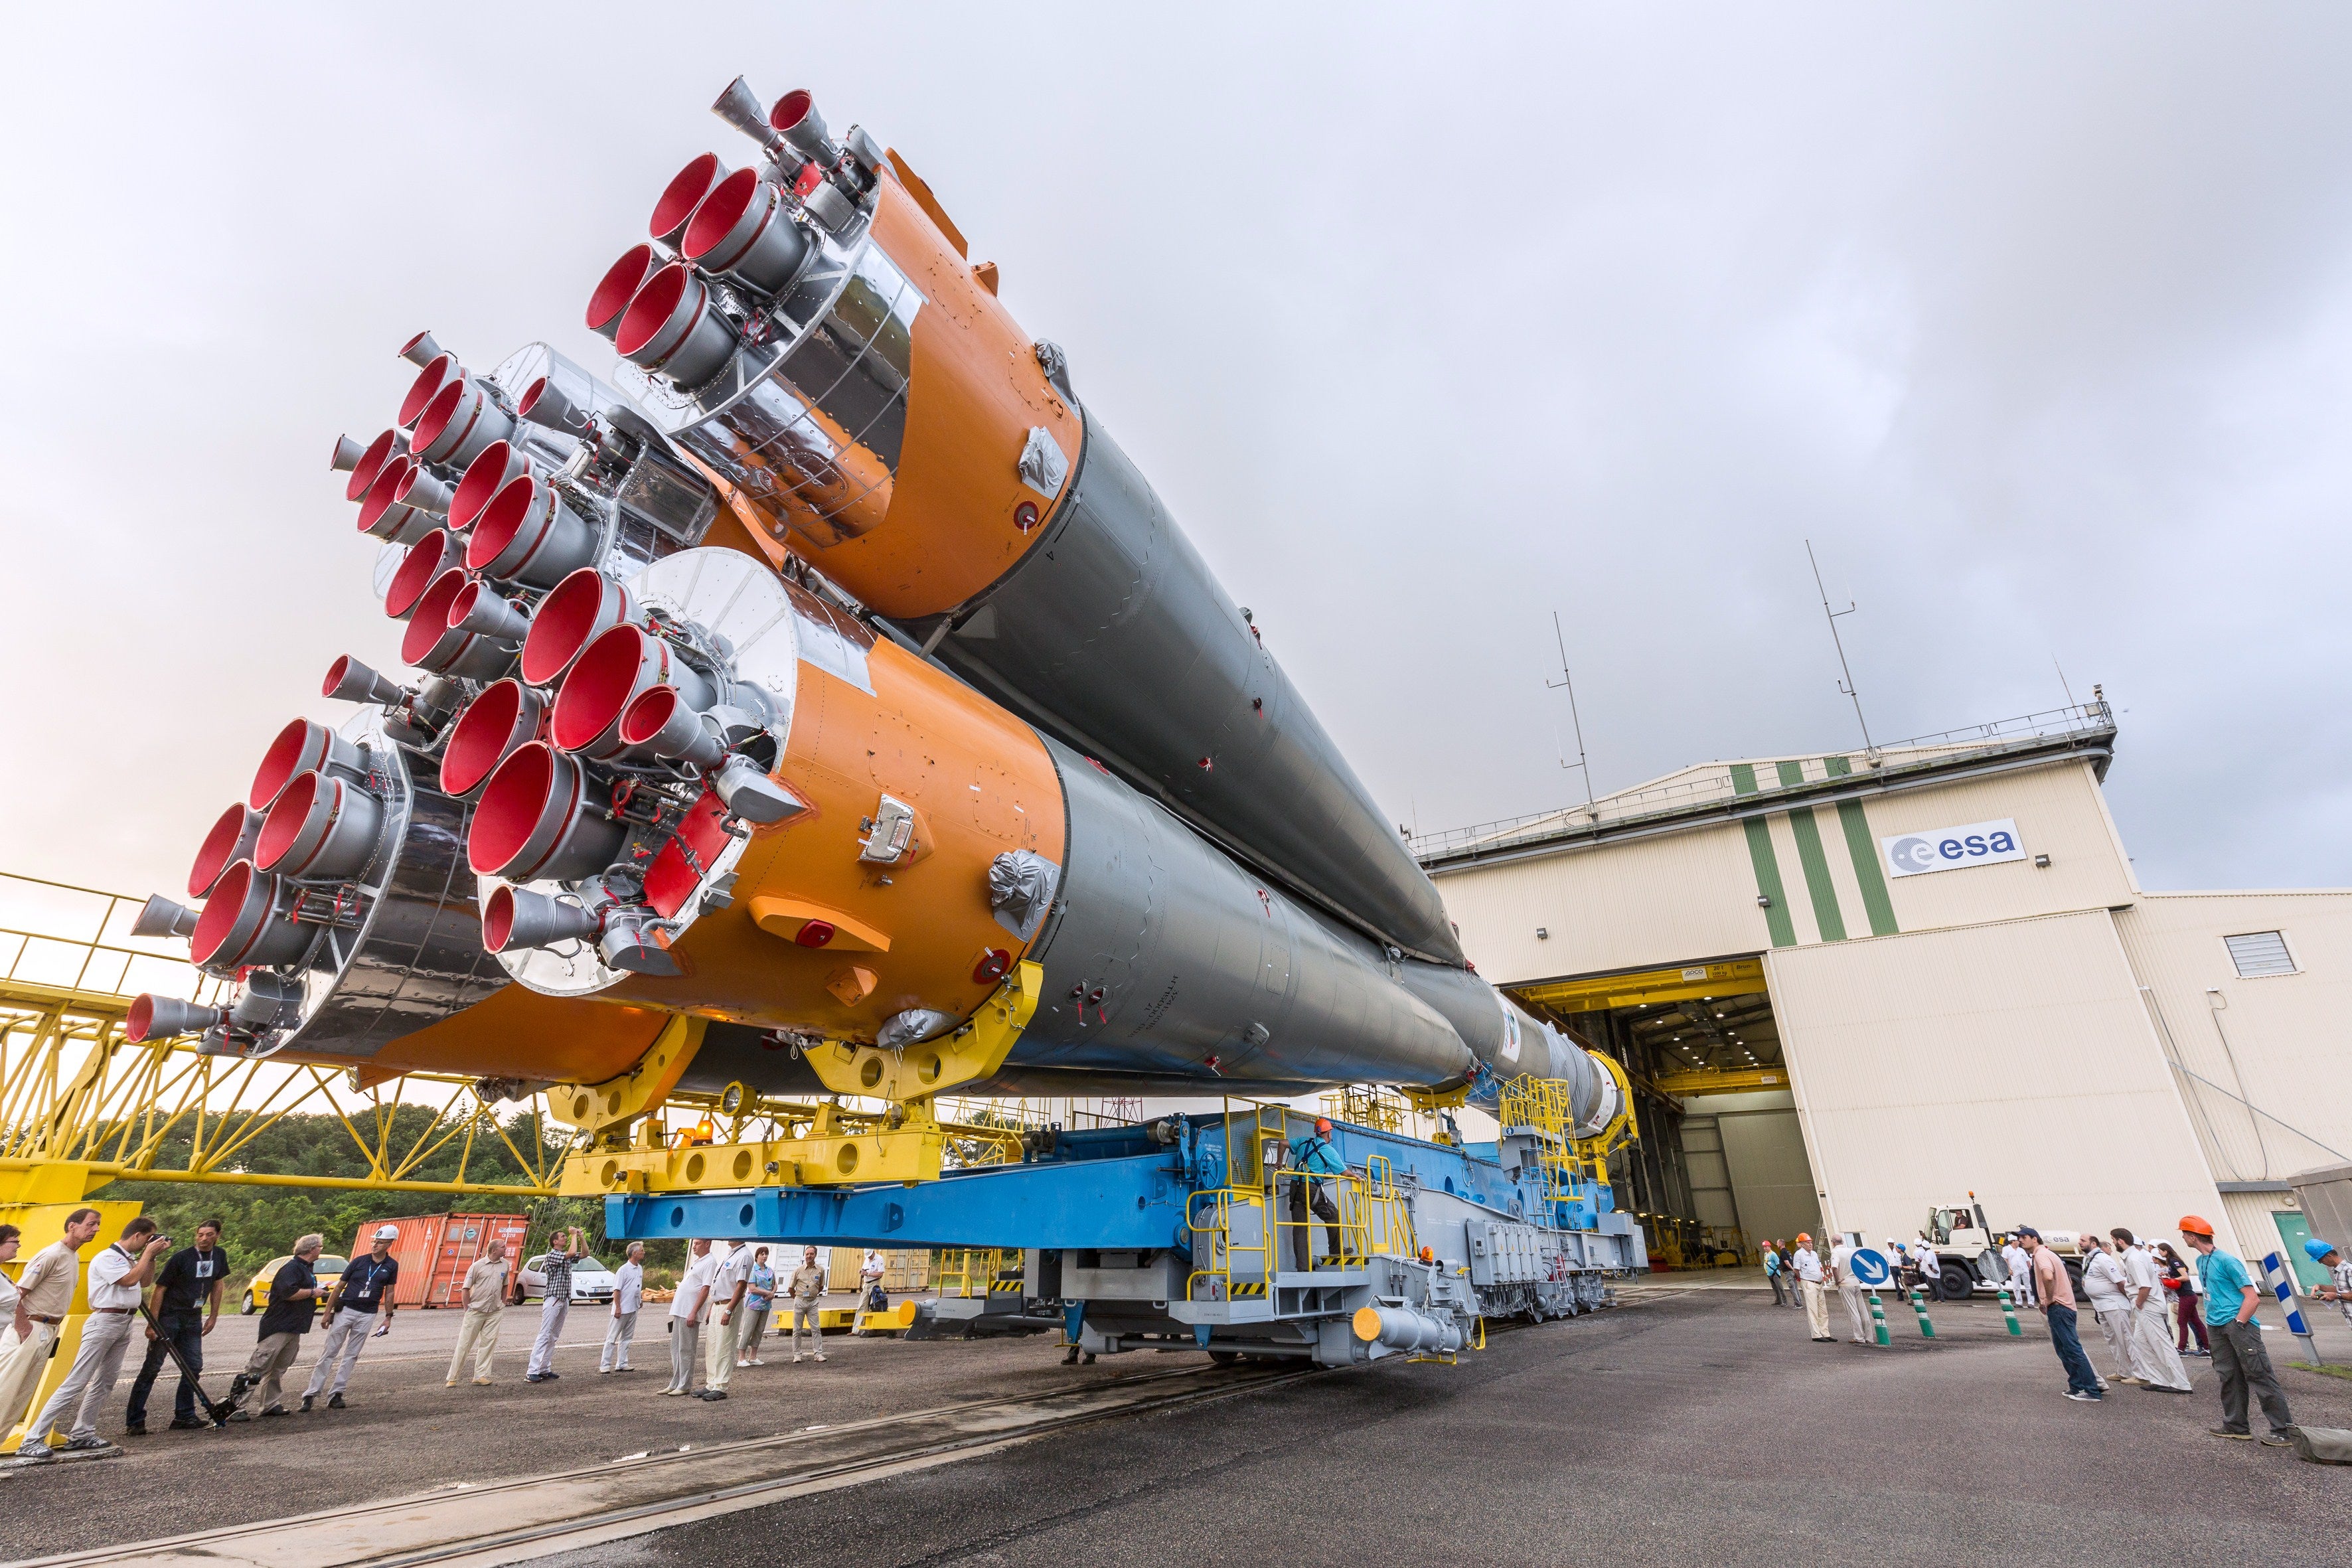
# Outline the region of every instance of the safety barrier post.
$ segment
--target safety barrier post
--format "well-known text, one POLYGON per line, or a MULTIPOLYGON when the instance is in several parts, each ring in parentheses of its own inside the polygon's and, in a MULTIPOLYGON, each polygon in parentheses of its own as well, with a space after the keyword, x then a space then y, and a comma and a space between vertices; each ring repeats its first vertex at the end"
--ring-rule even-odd
POLYGON ((2022 1337, 2022 1330, 2014 1310, 2011 1286, 2004 1282, 2000 1289, 2000 1302, 2009 1334, 2013 1337, 2022 1337))
POLYGON ((2281 1304, 2289 1331, 2301 1341, 2315 1368, 2325 1364, 2317 1350, 2315 1342, 2294 1302, 2292 1274, 2284 1264, 2280 1254, 2274 1252, 2265 1255, 2262 1261, 2266 1281, 2281 1304))
POLYGON ((1931 1339, 1936 1337, 1936 1331, 1924 1309, 1925 1294, 1924 1288, 1916 1286, 1910 1290, 1909 1300, 1916 1316, 1923 1338, 1931 1339))
POLYGON ((1882 1301, 1877 1289, 1872 1289, 1868 1293, 1876 1344, 1883 1348, 1891 1346, 1891 1337, 1882 1301))

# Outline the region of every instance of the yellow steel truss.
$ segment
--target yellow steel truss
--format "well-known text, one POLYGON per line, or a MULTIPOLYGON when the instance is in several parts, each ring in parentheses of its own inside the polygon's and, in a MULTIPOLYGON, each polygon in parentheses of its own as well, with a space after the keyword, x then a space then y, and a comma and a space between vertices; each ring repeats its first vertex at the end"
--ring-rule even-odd
POLYGON ((520 1139, 465 1079, 415 1074, 362 1088, 349 1076, 317 1067, 204 1055, 192 1039, 129 1042, 122 1034, 134 987, 215 1001, 221 986, 182 962, 105 938, 128 921, 136 901, 94 889, 0 872, 0 890, 28 889, 82 901, 93 914, 88 937, 0 926, 8 964, 0 977, 0 1206, 76 1202, 115 1179, 533 1196, 554 1194, 555 1163, 534 1107, 514 1120, 530 1132, 520 1139), (333 1115, 367 1166, 365 1176, 332 1178, 256 1170, 243 1163, 261 1133, 296 1111, 333 1115), (502 1147, 525 1181, 488 1181, 472 1176, 478 1149, 502 1147), (422 1179, 421 1167, 456 1150, 455 1179, 422 1179), (404 1105, 430 1113, 422 1129, 397 1114, 404 1105))

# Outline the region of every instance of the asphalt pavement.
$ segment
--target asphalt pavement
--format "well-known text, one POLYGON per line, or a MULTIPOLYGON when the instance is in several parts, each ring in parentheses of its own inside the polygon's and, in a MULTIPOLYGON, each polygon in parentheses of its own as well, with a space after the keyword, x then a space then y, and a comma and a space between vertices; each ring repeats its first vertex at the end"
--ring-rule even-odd
MULTIPOLYGON (((1349 1563, 1439 1558, 1505 1564, 1554 1563, 1989 1565, 2341 1561, 2352 1521, 2352 1473, 2299 1463, 2289 1452, 2207 1436, 2219 1413, 2210 1365, 2191 1363, 2197 1392, 2178 1397, 2118 1386, 2103 1405, 2074 1405, 2038 1323, 2012 1341, 1990 1302, 1939 1306, 1931 1343, 1899 1312, 1891 1350, 1809 1342, 1802 1318, 1753 1289, 1652 1293, 1597 1317, 1498 1333, 1459 1365, 1383 1363, 1040 1439, 1009 1450, 542 1560, 617 1566, 743 1561, 809 1564, 1349 1563)), ((455 1314, 405 1313, 361 1362, 348 1410, 128 1441, 126 1458, 12 1471, 0 1496, 47 1552, 111 1543, 606 1461, 658 1446, 705 1444, 1056 1386, 1200 1359, 1133 1355, 1066 1369, 1050 1342, 830 1341, 828 1363, 740 1371, 726 1404, 654 1398, 657 1373, 601 1378, 593 1370, 602 1314, 575 1310, 553 1384, 520 1381, 534 1310, 511 1313, 497 1386, 441 1386, 455 1314)), ((2286 1335, 2270 1335, 2298 1419, 2352 1427, 2352 1384, 2286 1368, 2286 1335)), ((638 1342, 639 1367, 667 1365, 656 1320, 638 1342)))

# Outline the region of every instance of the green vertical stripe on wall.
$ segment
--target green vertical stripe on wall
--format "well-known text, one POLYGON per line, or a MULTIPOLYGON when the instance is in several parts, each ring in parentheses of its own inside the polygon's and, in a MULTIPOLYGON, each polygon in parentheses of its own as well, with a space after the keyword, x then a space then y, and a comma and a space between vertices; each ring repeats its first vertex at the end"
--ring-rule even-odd
MULTIPOLYGON (((1768 900, 1765 910, 1770 941, 1775 948, 1795 946, 1796 938, 1766 819, 1755 816, 1743 823, 1759 894, 1768 900)), ((1752 765, 1736 763, 1729 768, 1736 795, 1758 794, 1758 784, 1752 765)))
POLYGON ((1834 886, 1832 881, 1817 820, 1811 807, 1799 806, 1788 815, 1822 940, 1833 942, 1845 940, 1846 932, 1834 886))
MULTIPOLYGON (((1886 871, 1879 863, 1879 847, 1870 835, 1870 818, 1863 815, 1863 802, 1852 798, 1837 802, 1837 826, 1846 829, 1846 858, 1853 861, 1853 885, 1863 888, 1863 913, 1870 917, 1870 936, 1895 936, 1901 927, 1895 924, 1895 900, 1886 895, 1886 871)), ((1848 778, 1854 770, 1852 757, 1822 757, 1820 765, 1830 772, 1830 778, 1848 778)))
POLYGON ((1862 803, 1851 800, 1840 803, 1838 809, 1843 833, 1873 935, 1884 936, 1898 933, 1899 929, 1893 910, 1888 888, 1879 860, 1876 845, 1868 826, 1862 803))
MULTIPOLYGON (((1861 801, 1842 801, 1837 807, 1845 841, 1873 935, 1896 935, 1899 931, 1875 845, 1861 801)), ((1830 776, 1849 776, 1853 773, 1850 759, 1842 755, 1824 758, 1825 770, 1830 776)))
POLYGON ((1796 945, 1795 930, 1788 908, 1767 821, 1761 817, 1750 817, 1743 824, 1759 892, 1769 901, 1765 910, 1770 940, 1775 947, 1789 947, 1796 945))

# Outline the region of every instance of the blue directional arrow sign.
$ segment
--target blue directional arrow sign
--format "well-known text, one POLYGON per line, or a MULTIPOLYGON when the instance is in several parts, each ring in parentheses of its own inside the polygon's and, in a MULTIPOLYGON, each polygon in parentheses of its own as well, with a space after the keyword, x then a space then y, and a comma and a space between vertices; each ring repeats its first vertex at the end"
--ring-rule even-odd
POLYGON ((1876 1288, 1886 1284, 1893 1276, 1888 1259, 1880 1252, 1872 1248, 1860 1248, 1849 1258, 1848 1268, 1857 1283, 1866 1288, 1876 1288))

